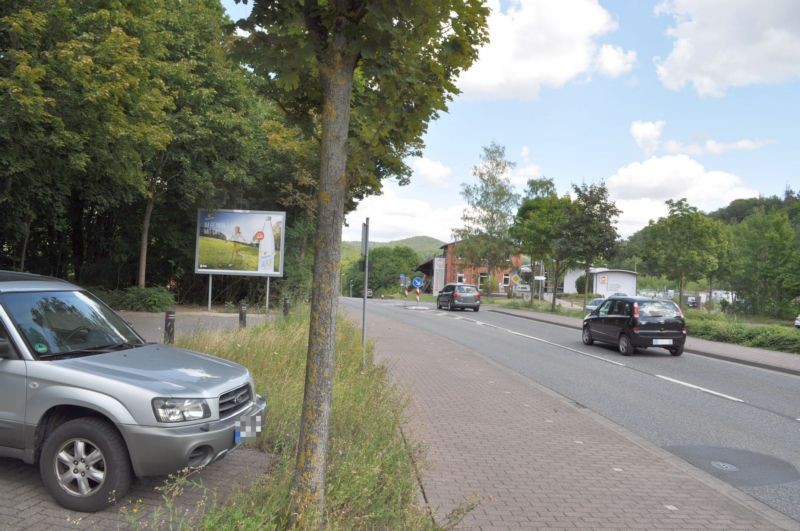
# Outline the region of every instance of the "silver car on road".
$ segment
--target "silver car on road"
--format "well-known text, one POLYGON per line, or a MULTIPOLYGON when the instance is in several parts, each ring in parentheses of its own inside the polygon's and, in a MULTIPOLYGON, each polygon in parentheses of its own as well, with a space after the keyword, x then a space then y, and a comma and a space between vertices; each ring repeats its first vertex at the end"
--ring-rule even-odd
POLYGON ((148 344, 119 316, 85 290, 61 280, 29 274, 0 271, 0 457, 18 458, 30 464, 38 463, 43 483, 51 495, 66 508, 81 511, 97 511, 125 496, 133 476, 164 475, 186 467, 201 467, 219 459, 261 429, 267 401, 256 393, 251 375, 245 367, 223 359, 162 344, 148 344))

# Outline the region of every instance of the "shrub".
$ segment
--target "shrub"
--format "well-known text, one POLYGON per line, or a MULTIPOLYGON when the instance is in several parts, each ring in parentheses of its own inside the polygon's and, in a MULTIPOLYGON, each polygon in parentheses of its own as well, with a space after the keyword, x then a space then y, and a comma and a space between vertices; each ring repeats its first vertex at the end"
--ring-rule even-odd
POLYGON ((90 290, 93 294, 99 298, 109 306, 117 310, 139 311, 146 312, 159 312, 164 311, 174 306, 176 302, 172 293, 164 287, 143 288, 135 287, 130 287, 123 290, 114 290, 108 291, 101 288, 94 288, 90 290))
POLYGON ((692 336, 711 340, 800 354, 800 331, 786 327, 775 325, 760 326, 745 325, 724 320, 698 319, 690 318, 687 322, 687 331, 692 336))

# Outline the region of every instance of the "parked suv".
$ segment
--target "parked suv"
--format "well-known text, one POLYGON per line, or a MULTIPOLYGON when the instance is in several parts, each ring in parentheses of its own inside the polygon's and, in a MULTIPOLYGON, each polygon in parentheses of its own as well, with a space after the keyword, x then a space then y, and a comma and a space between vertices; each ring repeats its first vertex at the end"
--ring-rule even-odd
POLYGON ((611 297, 584 318, 582 338, 584 344, 591 345, 595 341, 614 344, 618 346, 620 353, 627 356, 635 352, 636 348, 659 347, 665 348, 674 356, 679 356, 683 353, 686 337, 686 332, 684 316, 678 305, 671 301, 641 297, 611 297))
POLYGON ((226 360, 161 344, 148 344, 119 316, 89 293, 65 281, 36 275, 0 271, 0 456, 18 458, 30 464, 38 463, 43 485, 62 506, 76 511, 97 511, 125 496, 133 476, 164 475, 186 467, 199 467, 214 462, 260 430, 266 403, 256 392, 248 369, 226 360))
POLYGON ((461 310, 469 308, 476 312, 479 311, 481 302, 479 290, 474 285, 459 283, 452 283, 444 286, 437 296, 437 309, 444 308, 448 310, 459 309, 461 310))

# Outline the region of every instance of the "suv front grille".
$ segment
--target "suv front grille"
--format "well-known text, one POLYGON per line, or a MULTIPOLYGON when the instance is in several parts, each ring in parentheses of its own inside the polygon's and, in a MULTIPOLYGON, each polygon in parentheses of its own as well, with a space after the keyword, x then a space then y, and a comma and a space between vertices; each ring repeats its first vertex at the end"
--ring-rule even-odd
POLYGON ((227 392, 221 395, 219 401, 219 414, 221 418, 231 415, 247 406, 252 401, 251 389, 249 383, 227 392))

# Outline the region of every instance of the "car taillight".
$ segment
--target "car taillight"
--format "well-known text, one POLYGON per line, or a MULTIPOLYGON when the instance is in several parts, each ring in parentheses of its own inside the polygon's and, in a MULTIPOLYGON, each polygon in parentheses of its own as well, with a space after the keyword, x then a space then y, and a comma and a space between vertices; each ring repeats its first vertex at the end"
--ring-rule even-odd
POLYGON ((638 302, 634 302, 633 309, 633 318, 636 320, 638 320, 639 316, 639 309, 638 302))
POLYGON ((479 300, 480 300, 481 296, 480 297, 480 293, 476 293, 475 297, 479 300))
POLYGON ((457 298, 461 296, 460 295, 458 292, 454 292, 453 294, 453 298, 457 298))

